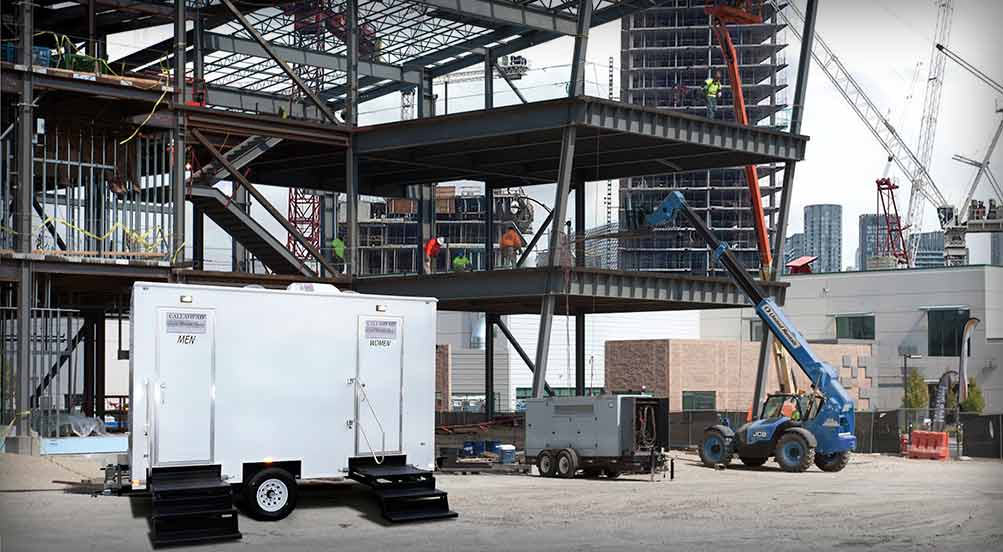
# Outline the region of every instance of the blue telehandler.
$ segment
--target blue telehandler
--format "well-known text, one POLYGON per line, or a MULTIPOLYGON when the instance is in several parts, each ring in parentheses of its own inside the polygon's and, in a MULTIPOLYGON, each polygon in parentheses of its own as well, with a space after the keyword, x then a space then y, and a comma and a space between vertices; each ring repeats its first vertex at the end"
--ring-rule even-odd
POLYGON ((811 390, 804 393, 771 394, 764 403, 757 418, 735 429, 726 423, 712 426, 705 431, 699 453, 704 464, 715 467, 729 464, 735 454, 748 466, 760 466, 773 456, 784 471, 803 472, 814 464, 824 471, 836 473, 845 467, 856 444, 854 402, 839 382, 837 370, 814 355, 807 342, 770 296, 766 297, 760 287, 734 255, 728 244, 717 239, 700 216, 691 209, 680 192, 674 192, 665 198, 657 210, 640 221, 649 228, 671 221, 680 212, 708 244, 717 260, 729 273, 752 303, 759 318, 811 381, 811 390))

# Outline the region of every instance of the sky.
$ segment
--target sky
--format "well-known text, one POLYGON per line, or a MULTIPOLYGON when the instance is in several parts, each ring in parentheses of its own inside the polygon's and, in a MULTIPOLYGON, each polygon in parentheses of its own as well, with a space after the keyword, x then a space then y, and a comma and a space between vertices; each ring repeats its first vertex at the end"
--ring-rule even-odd
MULTIPOLYGON (((917 150, 918 132, 937 15, 937 0, 831 0, 821 1, 816 29, 880 109, 891 111, 890 119, 913 150, 917 150), (918 64, 921 72, 911 100, 906 99, 918 64)), ((857 221, 860 214, 876 212, 875 180, 884 174, 886 153, 815 63, 809 73, 802 133, 810 137, 805 160, 797 164, 789 234, 802 230, 804 205, 819 203, 843 204, 843 268, 855 265, 857 221)), ((929 169, 938 187, 951 202, 959 205, 977 170, 951 159, 954 153, 981 160, 1000 121, 1003 99, 955 63, 947 61, 933 156, 929 169)), ((1003 36, 997 29, 1003 18, 1003 0, 955 0, 950 48, 998 81, 1003 79, 1003 36)), ((569 76, 573 39, 565 37, 522 51, 533 69, 517 84, 531 102, 562 96, 569 76)), ((609 57, 614 57, 614 89, 619 95, 620 21, 591 29, 588 53, 586 94, 607 97, 609 57)), ((483 83, 452 83, 449 88, 449 113, 483 108, 483 83)), ((361 105, 361 124, 395 121, 400 117, 400 95, 394 94, 361 105)), ((790 45, 782 52, 788 62, 786 100, 791 103, 800 45, 793 33, 787 30, 779 37, 790 45)), ((606 223, 602 200, 605 183, 592 183, 586 212, 588 226, 606 223)), ((207 234, 208 257, 228 256, 229 240, 218 231, 207 234)), ((988 235, 969 236, 972 263, 988 262, 988 235)), ((495 106, 517 104, 519 100, 502 80, 495 79, 495 106)), ((554 185, 527 187, 527 193, 549 205, 554 201, 554 185)), ((903 187, 897 200, 904 218, 908 201, 908 182, 894 167, 891 174, 903 187)), ((938 229, 935 209, 927 204, 921 229, 938 229)), ((285 211, 285 189, 275 189, 265 192, 280 210, 285 211)), ((992 192, 985 178, 974 196, 986 200, 992 192)), ((1003 166, 1003 145, 995 150, 989 165, 1003 166)), ((446 112, 442 84, 434 86, 439 97, 437 113, 446 112)), ((285 233, 262 212, 262 220, 279 236, 285 233)))

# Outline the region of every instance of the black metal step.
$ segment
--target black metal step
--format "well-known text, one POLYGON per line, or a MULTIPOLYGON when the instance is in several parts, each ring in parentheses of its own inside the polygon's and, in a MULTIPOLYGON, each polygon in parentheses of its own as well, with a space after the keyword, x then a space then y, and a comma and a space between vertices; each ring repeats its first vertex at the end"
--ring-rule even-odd
POLYGON ((403 522, 455 518, 459 514, 449 509, 447 493, 435 487, 435 479, 432 472, 407 464, 403 455, 384 458, 382 463, 377 464, 374 459, 364 458, 354 458, 350 464, 349 477, 370 487, 379 498, 383 517, 392 523, 403 522))
POLYGON ((154 468, 150 482, 150 490, 153 506, 151 514, 153 529, 151 540, 155 546, 171 544, 192 543, 241 538, 238 526, 237 512, 233 505, 232 487, 221 478, 219 465, 208 466, 190 466, 171 468, 154 468))

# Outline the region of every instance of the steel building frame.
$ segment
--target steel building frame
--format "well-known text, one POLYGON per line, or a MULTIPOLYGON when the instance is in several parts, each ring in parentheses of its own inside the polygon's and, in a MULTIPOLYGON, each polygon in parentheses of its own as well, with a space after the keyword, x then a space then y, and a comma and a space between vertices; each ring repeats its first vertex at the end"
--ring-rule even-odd
MULTIPOLYGON (((9 107, 17 122, 11 151, 18 167, 11 215, 13 250, 0 251, 0 286, 8 286, 17 315, 17 366, 30 365, 31 310, 41 305, 35 280, 45 279, 59 308, 87 307, 102 314, 120 306, 133 282, 142 279, 232 284, 253 283, 274 287, 306 279, 371 290, 395 288, 400 294, 427 293, 443 298, 443 305, 490 312, 489 336, 496 326, 514 343, 500 315, 539 309, 542 324, 535 363, 520 353, 534 372, 534 394, 546 392, 546 364, 551 318, 564 310, 557 296, 574 297, 577 340, 583 341, 586 312, 744 306, 733 285, 722 280, 584 270, 584 245, 578 244, 576 266, 558 268, 559 235, 567 214, 569 191, 576 189, 576 217, 582 225, 587 181, 666 170, 762 163, 794 163, 803 157, 806 138, 582 97, 589 29, 673 0, 417 0, 402 2, 355 0, 325 2, 333 26, 315 50, 296 45, 297 2, 279 2, 272 7, 218 0, 153 1, 105 0, 71 3, 44 0, 18 3, 17 36, 3 36, 18 43, 17 60, 3 60, 2 89, 19 97, 9 107), (163 188, 173 205, 170 254, 160 260, 85 258, 52 251, 35 252, 32 248, 36 117, 75 117, 100 117, 111 126, 170 134, 170 156, 161 173, 171 180, 163 188), (485 181, 487 191, 519 184, 557 182, 550 227, 549 268, 352 281, 358 253, 358 197, 364 190, 415 198, 419 204, 421 240, 434 236, 434 184, 461 176, 485 181), (341 274, 312 246, 323 274, 262 275, 203 271, 203 209, 185 212, 190 188, 209 186, 229 174, 241 184, 230 200, 242 208, 246 227, 248 194, 263 202, 243 172, 249 168, 268 185, 268 161, 285 147, 325 150, 336 166, 313 169, 336 174, 328 190, 347 193, 347 274, 341 274), (569 98, 494 109, 489 76, 479 131, 473 114, 435 117, 434 79, 482 62, 490 76, 498 58, 562 36, 575 37, 569 98), (436 132, 447 128, 473 140, 480 131, 485 151, 497 153, 522 139, 540 140, 544 154, 517 170, 492 170, 477 151, 464 152, 468 166, 418 170, 404 161, 422 153, 444 156, 457 145, 436 132), (414 90, 418 120, 359 128, 359 104, 388 94, 414 90), (173 23, 173 37, 104 64, 108 35, 173 23), (65 46, 53 45, 48 35, 84 45, 90 68, 47 68, 35 63, 33 46, 36 42, 72 61, 65 46), (319 85, 310 90, 289 66, 319 67, 319 85), (78 113, 59 112, 48 96, 71 100, 78 113), (392 169, 378 177, 394 185, 381 189, 373 184, 380 163, 392 169), (589 148, 590 139, 612 143, 607 152, 589 148), (191 260, 184 255, 189 239, 197 247, 191 260), (187 167, 188 160, 205 159, 204 167, 187 167), (183 233, 189 219, 193 221, 194 236, 183 233)), ((16 436, 6 447, 10 452, 30 452, 30 381, 19 372, 16 397, 16 436)), ((584 355, 578 354, 576 388, 584 390, 584 355)), ((302 239, 281 213, 271 213, 301 243, 302 239)), ((493 413, 493 385, 488 377, 488 413, 493 413)), ((494 370, 490 354, 485 361, 488 376, 494 370)))

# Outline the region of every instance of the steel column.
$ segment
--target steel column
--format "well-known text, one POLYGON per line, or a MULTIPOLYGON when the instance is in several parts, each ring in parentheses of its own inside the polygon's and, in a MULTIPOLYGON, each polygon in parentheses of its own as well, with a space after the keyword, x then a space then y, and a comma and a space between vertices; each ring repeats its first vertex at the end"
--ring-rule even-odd
POLYGON ((489 182, 485 182, 485 218, 484 264, 484 270, 491 270, 495 269, 494 256, 495 230, 494 209, 494 191, 489 182))
MULTIPOLYGON (((18 270, 17 312, 17 341, 15 407, 16 426, 17 436, 6 441, 6 451, 21 454, 33 454, 34 448, 30 434, 31 429, 29 413, 30 406, 31 322, 33 302, 32 268, 29 260, 23 259, 18 270)), ((30 71, 23 74, 19 109, 17 154, 18 164, 16 207, 17 236, 16 248, 19 253, 30 254, 32 243, 33 163, 33 142, 34 126, 33 105, 34 101, 32 75, 30 71)), ((20 4, 21 33, 20 40, 21 63, 28 68, 33 65, 33 4, 27 0, 20 4)))
POLYGON ((193 268, 200 270, 204 270, 204 215, 202 211, 199 207, 193 205, 192 212, 192 254, 193 268))
MULTIPOLYGON (((548 267, 556 266, 559 258, 560 234, 566 216, 568 195, 571 183, 577 127, 569 120, 563 130, 558 170, 558 179, 550 231, 550 245, 548 253, 548 267)), ((557 284, 563 284, 563 279, 550 270, 542 302, 533 385, 533 398, 543 398, 553 317, 558 293, 564 290, 557 284)), ((568 95, 574 97, 584 94, 584 69, 592 11, 592 0, 580 0, 579 5, 578 18, 568 95)))
MULTIPOLYGON (((585 240, 586 226, 585 213, 586 183, 580 180, 576 183, 575 190, 575 265, 581 267, 586 266, 586 244, 585 240)), ((575 313, 575 395, 584 397, 585 391, 585 348, 586 322, 584 313, 575 313)))
MULTIPOLYGON (((807 0, 795 88, 794 103, 792 107, 789 133, 793 135, 799 135, 803 114, 809 70, 811 62, 817 12, 817 0, 807 0)), ((785 165, 780 210, 774 237, 772 270, 763 277, 768 280, 777 280, 784 267, 784 246, 791 205, 796 161, 787 161, 785 165)), ((770 351, 774 346, 772 333, 764 329, 760 346, 752 408, 752 412, 757 412, 764 396, 768 370, 770 366, 770 351)))
MULTIPOLYGON (((182 110, 176 110, 173 132, 172 166, 171 170, 172 182, 172 200, 174 208, 173 218, 171 263, 179 263, 184 261, 185 235, 185 202, 186 174, 185 119, 182 110)), ((186 99, 185 82, 186 21, 185 16, 186 2, 177 1, 176 5, 174 30, 175 38, 174 63, 174 106, 183 106, 186 99)))
POLYGON ((487 48, 484 58, 484 108, 489 109, 493 108, 494 85, 494 74, 495 58, 490 48, 487 48))
POLYGON ((497 315, 492 313, 485 314, 486 325, 485 356, 485 409, 486 415, 489 420, 493 418, 495 414, 494 368, 494 326, 497 315))
MULTIPOLYGON (((232 247, 231 248, 231 270, 235 272, 253 272, 253 267, 249 266, 247 251, 239 241, 231 236, 232 247)), ((249 212, 248 195, 247 191, 233 182, 232 185, 237 187, 233 192, 233 201, 239 208, 245 212, 249 212)))
POLYGON ((95 317, 91 312, 84 315, 84 362, 83 385, 83 411, 86 416, 94 416, 94 385, 96 370, 96 328, 95 317))
POLYGON ((95 348, 94 394, 94 415, 102 420, 105 413, 106 365, 106 317, 104 311, 100 311, 95 318, 94 344, 95 348))
MULTIPOLYGON (((346 200, 347 204, 346 219, 346 256, 344 260, 347 273, 353 275, 360 273, 359 262, 359 224, 358 220, 359 188, 358 158, 355 146, 355 134, 348 136, 348 143, 345 151, 346 179, 346 200)), ((347 59, 346 92, 344 112, 345 122, 351 129, 358 125, 359 82, 358 77, 358 0, 348 0, 346 5, 347 29, 346 55, 347 59)), ((338 225, 335 219, 334 226, 338 225)))
MULTIPOLYGON (((435 185, 431 184, 417 185, 416 195, 418 204, 418 215, 419 219, 417 253, 419 273, 424 273, 424 254, 423 247, 426 241, 435 237, 435 208, 434 195, 435 185)), ((433 92, 433 78, 430 72, 422 71, 421 85, 417 89, 417 118, 435 117, 435 98, 433 92)))

